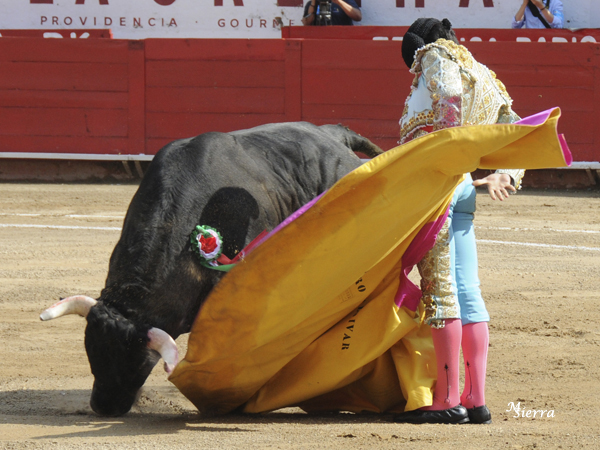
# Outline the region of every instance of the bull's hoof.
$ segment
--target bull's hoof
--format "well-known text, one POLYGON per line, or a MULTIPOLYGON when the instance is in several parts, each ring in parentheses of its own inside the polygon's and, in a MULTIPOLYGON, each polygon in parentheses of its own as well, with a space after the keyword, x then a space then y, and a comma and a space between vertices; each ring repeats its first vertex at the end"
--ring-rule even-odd
POLYGON ((460 405, 455 407, 443 410, 422 410, 418 409, 400 414, 394 417, 394 422, 417 424, 429 423, 440 424, 459 424, 469 422, 469 416, 466 408, 460 405))
POLYGON ((488 424, 492 423, 491 414, 489 410, 486 405, 467 409, 468 416, 469 418, 469 422, 475 424, 488 424))

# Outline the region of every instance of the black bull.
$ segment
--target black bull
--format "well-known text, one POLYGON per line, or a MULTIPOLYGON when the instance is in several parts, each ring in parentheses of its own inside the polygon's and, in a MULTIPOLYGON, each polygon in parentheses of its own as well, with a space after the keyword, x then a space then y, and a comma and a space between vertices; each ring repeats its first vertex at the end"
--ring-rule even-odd
POLYGON ((265 125, 251 129, 225 133, 212 132, 170 143, 157 153, 131 202, 126 215, 120 239, 112 253, 105 287, 97 300, 82 296, 68 297, 41 314, 44 320, 75 312, 87 318, 85 346, 95 380, 90 402, 92 409, 99 414, 113 416, 127 413, 135 401, 139 390, 161 355, 165 361, 165 367, 169 372, 177 361, 176 348, 172 339, 189 330, 204 300, 223 274, 200 265, 197 257, 190 249, 190 234, 197 225, 208 225, 218 230, 223 238, 223 253, 231 259, 263 230, 271 230, 297 209, 332 186, 336 181, 360 165, 362 161, 352 152, 361 152, 372 158, 382 151, 368 140, 340 125, 317 126, 303 122, 265 125), (158 345, 156 336, 162 336, 158 345))

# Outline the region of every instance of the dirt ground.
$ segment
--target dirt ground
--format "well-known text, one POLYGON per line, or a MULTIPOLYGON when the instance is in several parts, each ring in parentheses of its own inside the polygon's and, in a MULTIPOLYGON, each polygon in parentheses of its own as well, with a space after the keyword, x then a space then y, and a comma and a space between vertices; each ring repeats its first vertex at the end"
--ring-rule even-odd
MULTIPOLYGON (((133 184, 6 184, 0 184, 0 367, 0 449, 124 448, 129 449, 231 448, 330 449, 397 448, 424 449, 442 445, 461 449, 583 449, 600 449, 600 191, 523 191, 503 203, 491 201, 483 192, 478 194, 478 213, 476 217, 482 287, 492 319, 486 401, 494 416, 492 425, 403 425, 391 423, 388 415, 327 414, 310 416, 293 407, 262 415, 231 415, 223 417, 203 417, 167 380, 160 363, 148 379, 139 401, 128 415, 116 419, 95 416, 88 405, 92 379, 83 343, 85 321, 76 315, 41 323, 38 314, 61 297, 78 293, 98 297, 106 275, 110 254, 118 238, 124 214, 137 186, 133 184), (507 410, 510 403, 522 405, 524 417, 507 410), (544 416, 526 417, 526 411, 545 410, 544 416)), ((187 335, 177 340, 184 355, 187 335)))

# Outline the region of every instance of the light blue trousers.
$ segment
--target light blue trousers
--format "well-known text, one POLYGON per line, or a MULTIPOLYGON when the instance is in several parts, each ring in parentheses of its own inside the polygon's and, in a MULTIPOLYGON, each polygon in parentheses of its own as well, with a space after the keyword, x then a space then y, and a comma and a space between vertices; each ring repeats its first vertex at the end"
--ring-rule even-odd
POLYGON ((478 273, 478 262, 473 219, 476 206, 476 193, 471 176, 467 174, 466 179, 456 188, 449 210, 449 222, 452 286, 453 293, 458 297, 458 301, 461 320, 463 325, 471 323, 488 322, 490 318, 482 298, 478 273))

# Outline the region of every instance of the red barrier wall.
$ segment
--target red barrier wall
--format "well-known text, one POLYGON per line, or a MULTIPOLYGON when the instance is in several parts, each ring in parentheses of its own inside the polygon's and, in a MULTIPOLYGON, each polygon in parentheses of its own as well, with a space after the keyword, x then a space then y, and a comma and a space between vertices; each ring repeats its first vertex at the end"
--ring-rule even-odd
POLYGON ((136 66, 143 69, 143 43, 141 47, 142 58, 135 61, 137 43, 124 41, 26 38, 1 38, 0 43, 0 150, 10 152, 67 152, 104 153, 135 152, 143 149, 143 134, 135 134, 130 118, 133 113, 142 114, 137 120, 143 119, 144 109, 135 112, 132 108, 130 96, 135 90, 134 85, 143 83, 143 79, 132 80, 136 66), (142 139, 140 144, 135 143, 134 138, 142 139))
POLYGON ((176 138, 187 137, 209 131, 230 131, 272 122, 295 121, 301 120, 301 43, 297 41, 269 40, 153 40, 145 40, 146 70, 146 135, 149 152, 153 153, 167 143, 176 138))
MULTIPOLYGON (((593 41, 600 42, 600 29, 579 29, 575 30, 565 29, 496 29, 492 28, 478 29, 454 29, 459 40, 471 41, 472 40, 514 42, 527 40, 534 41, 542 40, 548 42, 588 42, 593 41)), ((370 26, 334 27, 328 26, 326 27, 283 27, 282 32, 282 37, 288 39, 335 39, 400 40, 407 30, 408 26, 370 26)))
MULTIPOLYGON (((398 121, 412 78, 400 57, 401 42, 392 40, 345 39, 214 40, 154 39, 143 41, 12 38, 0 38, 0 152, 27 152, 152 154, 169 141, 210 131, 229 131, 271 122, 306 120, 316 123, 343 123, 387 149, 397 144, 398 121)), ((513 96, 515 110, 523 116, 555 106, 562 107, 561 132, 565 133, 576 161, 600 161, 600 43, 467 42, 475 57, 495 70, 513 96)), ((349 29, 370 27, 344 27, 349 29)))
POLYGON ((0 36, 5 37, 28 37, 51 38, 81 38, 85 39, 90 38, 103 38, 112 39, 112 31, 109 29, 60 29, 56 30, 32 29, 2 29, 0 32, 0 36))

